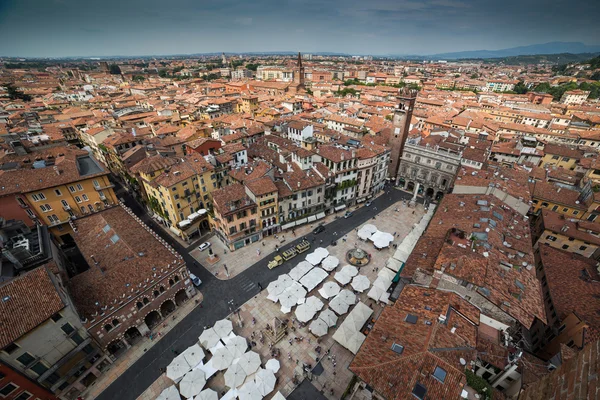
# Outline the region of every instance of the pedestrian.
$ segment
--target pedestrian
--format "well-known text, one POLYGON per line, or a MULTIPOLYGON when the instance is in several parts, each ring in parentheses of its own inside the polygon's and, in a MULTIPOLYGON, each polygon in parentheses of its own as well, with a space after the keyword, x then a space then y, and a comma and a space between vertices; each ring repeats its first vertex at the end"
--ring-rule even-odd
POLYGON ((176 355, 180 354, 179 353, 177 350, 173 349, 171 349, 172 353, 176 355))
POLYGON ((258 282, 257 285, 259 289, 259 291, 262 291, 263 289, 262 284, 261 286, 260 282, 258 282))
POLYGON ((413 216, 415 214, 415 210, 413 210, 412 212, 413 216))
POLYGON ((223 264, 223 267, 225 272, 228 277, 229 275, 228 269, 226 265, 227 264, 223 264))

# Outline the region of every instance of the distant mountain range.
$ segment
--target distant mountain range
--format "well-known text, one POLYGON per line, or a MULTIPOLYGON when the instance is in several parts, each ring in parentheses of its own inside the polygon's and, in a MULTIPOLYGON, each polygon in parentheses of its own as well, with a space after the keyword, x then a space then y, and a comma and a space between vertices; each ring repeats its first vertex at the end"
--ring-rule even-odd
POLYGON ((600 52, 600 45, 587 45, 580 42, 551 42, 547 43, 530 45, 496 50, 479 50, 443 53, 424 56, 428 59, 455 59, 494 58, 498 58, 525 55, 553 54, 566 53, 576 54, 581 53, 596 53, 600 52))

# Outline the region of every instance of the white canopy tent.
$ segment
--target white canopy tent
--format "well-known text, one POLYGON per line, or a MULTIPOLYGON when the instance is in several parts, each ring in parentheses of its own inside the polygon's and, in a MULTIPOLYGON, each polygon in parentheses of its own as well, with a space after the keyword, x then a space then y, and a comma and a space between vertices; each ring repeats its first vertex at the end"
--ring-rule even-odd
POLYGON ((306 275, 301 278, 299 282, 306 288, 308 292, 312 291, 316 287, 324 280, 327 278, 328 274, 326 271, 321 268, 316 267, 309 271, 306 275))
POLYGON ((373 310, 362 302, 358 302, 357 304, 349 314, 344 321, 343 324, 347 324, 354 327, 355 330, 359 331, 364 325, 368 321, 369 317, 373 314, 373 310))
POLYGON ((205 389, 197 395, 194 399, 195 400, 218 400, 218 393, 211 389, 206 388, 208 389, 205 389))
POLYGON ((351 285, 355 291, 362 293, 370 287, 370 282, 368 278, 364 275, 358 275, 353 278, 351 285))
POLYGON ((384 267, 378 273, 378 277, 382 277, 391 282, 394 278, 396 274, 395 272, 389 269, 384 267))
POLYGON ((380 301, 387 291, 380 286, 377 286, 373 285, 369 291, 367 295, 370 298, 376 301, 380 301))
POLYGON ((192 368, 188 363, 185 358, 183 354, 180 354, 174 358, 171 363, 167 366, 166 371, 166 376, 174 382, 178 382, 184 375, 192 369, 192 368))
POLYGON ((199 341, 202 346, 207 350, 214 347, 219 341, 220 339, 219 335, 215 332, 213 328, 206 328, 202 333, 199 338, 199 341))
POLYGON ((295 311, 296 318, 301 322, 307 322, 313 318, 315 317, 316 311, 310 307, 310 306, 305 303, 298 306, 295 311))
POLYGON ((329 272, 333 271, 339 264, 339 259, 334 256, 330 255, 324 259, 321 264, 321 267, 325 270, 329 272))
POLYGON ((358 270, 355 266, 349 265, 347 265, 343 267, 340 272, 349 276, 352 277, 356 276, 358 274, 358 270))
POLYGON ((214 330, 220 338, 226 338, 233 330, 233 326, 232 322, 226 319, 223 319, 216 322, 213 327, 214 330))
POLYGON ((203 389, 206 383, 205 373, 200 369, 194 369, 187 373, 179 383, 179 391, 181 395, 187 398, 190 398, 199 394, 203 389))
POLYGON ((306 261, 307 262, 314 266, 316 266, 320 263, 322 262, 323 258, 313 252, 313 253, 308 254, 305 259, 306 261))
POLYGON ((163 390, 160 394, 156 399, 157 400, 181 400, 181 398, 179 392, 176 387, 172 385, 163 390))
POLYGON ((342 272, 337 272, 336 274, 335 272, 334 279, 337 281, 343 286, 349 283, 352 279, 350 276, 342 272))
POLYGON ((261 362, 259 354, 253 351, 249 351, 240 357, 238 362, 242 367, 246 373, 248 375, 252 374, 257 371, 260 366, 261 362))
POLYGON ((377 233, 377 227, 374 225, 370 224, 366 224, 360 228, 357 234, 360 239, 365 240, 369 239, 376 231, 377 233))
POLYGON ((270 359, 266 362, 265 366, 266 368, 271 370, 275 373, 277 373, 279 371, 280 367, 280 362, 276 359, 270 359))
POLYGON ((387 262, 386 265, 386 267, 395 272, 398 272, 402 266, 403 264, 403 262, 396 259, 392 257, 390 257, 387 262))
POLYGON ((224 370, 228 368, 232 364, 234 357, 231 353, 227 347, 222 347, 215 351, 211 360, 213 366, 218 370, 224 370))
POLYGON ((185 350, 182 354, 184 358, 191 368, 194 368, 201 363, 205 356, 204 352, 198 344, 194 344, 185 350))
POLYGON ((362 327, 367 321, 373 311, 365 304, 360 301, 336 331, 333 336, 333 339, 353 353, 356 354, 366 338, 360 331, 362 327))
POLYGON ((376 248, 380 249, 384 248, 389 247, 390 243, 394 240, 394 236, 391 234, 386 232, 376 231, 370 238, 376 248))
POLYGON ((300 261, 295 267, 291 269, 289 273, 288 272, 289 277, 295 281, 298 281, 305 275, 314 267, 313 264, 306 261, 300 261))
POLYGON ((242 385, 247 376, 247 374, 239 363, 232 364, 225 372, 224 379, 225 385, 230 388, 236 388, 242 385))
POLYGON ((309 326, 309 331, 314 335, 318 337, 324 336, 327 332, 329 327, 327 323, 321 319, 318 318, 311 322, 309 326))
POLYGON ((259 369, 255 376, 255 382, 259 392, 264 396, 268 395, 270 393, 274 390, 276 382, 276 378, 273 371, 269 369, 259 369))
POLYGON ((319 293, 323 298, 328 299, 335 296, 336 295, 340 292, 340 287, 337 283, 332 281, 327 281, 318 291, 319 293))

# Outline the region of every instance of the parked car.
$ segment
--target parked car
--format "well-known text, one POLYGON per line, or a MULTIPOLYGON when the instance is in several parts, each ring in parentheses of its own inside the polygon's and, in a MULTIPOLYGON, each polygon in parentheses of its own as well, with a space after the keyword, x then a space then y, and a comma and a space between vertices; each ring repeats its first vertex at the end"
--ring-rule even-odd
POLYGON ((344 214, 344 218, 348 218, 352 216, 353 214, 353 212, 349 211, 348 211, 344 214))
POLYGON ((202 282, 198 277, 191 273, 190 272, 189 276, 193 284, 197 287, 199 287, 202 283, 202 282))
POLYGON ((366 208, 367 207, 371 206, 372 202, 371 201, 367 201, 365 204, 366 208))
POLYGON ((324 231, 325 229, 325 227, 321 224, 319 225, 313 230, 313 234, 318 234, 324 231))
POLYGON ((205 242, 198 246, 198 249, 201 251, 203 251, 207 249, 211 246, 211 243, 209 242, 205 242))

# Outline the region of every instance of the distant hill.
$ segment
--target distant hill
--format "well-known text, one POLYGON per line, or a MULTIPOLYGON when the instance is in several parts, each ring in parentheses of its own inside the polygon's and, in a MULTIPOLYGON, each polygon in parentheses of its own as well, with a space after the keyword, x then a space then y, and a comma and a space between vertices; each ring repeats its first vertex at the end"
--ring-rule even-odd
POLYGON ((600 52, 600 45, 586 45, 580 42, 549 42, 549 43, 529 45, 497 50, 480 50, 444 53, 429 55, 426 58, 433 59, 475 59, 500 58, 527 55, 546 55, 564 53, 576 54, 581 53, 596 53, 600 52))
POLYGON ((509 65, 540 64, 549 64, 560 65, 578 63, 584 62, 600 54, 600 52, 588 53, 574 54, 568 53, 550 54, 528 55, 523 55, 506 57, 494 58, 472 59, 460 59, 460 61, 471 61, 469 60, 495 64, 501 63, 509 65))

